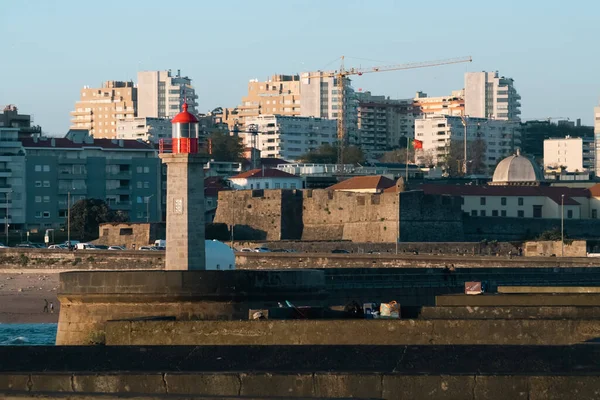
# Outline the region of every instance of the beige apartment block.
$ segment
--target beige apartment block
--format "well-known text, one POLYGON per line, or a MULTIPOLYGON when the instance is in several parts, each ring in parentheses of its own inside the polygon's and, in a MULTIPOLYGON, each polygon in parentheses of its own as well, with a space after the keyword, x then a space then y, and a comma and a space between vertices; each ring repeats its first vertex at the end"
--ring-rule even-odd
POLYGON ((74 111, 71 112, 71 125, 70 129, 85 129, 96 138, 115 138, 117 134, 117 120, 132 118, 136 115, 137 105, 137 90, 133 82, 111 81, 105 81, 101 88, 92 88, 85 86, 80 93, 80 100, 76 102, 74 111))
POLYGON ((240 130, 244 131, 247 118, 255 118, 263 114, 272 115, 295 116, 300 116, 300 79, 299 75, 273 75, 269 80, 260 82, 256 79, 250 80, 248 84, 248 94, 242 98, 241 104, 234 109, 225 109, 223 117, 225 122, 229 125, 230 130, 233 130, 236 123, 240 130))
POLYGON ((464 89, 452 91, 451 96, 428 97, 426 93, 418 91, 414 99, 414 104, 420 114, 431 115, 442 115, 459 116, 464 115, 465 106, 464 93, 464 89))

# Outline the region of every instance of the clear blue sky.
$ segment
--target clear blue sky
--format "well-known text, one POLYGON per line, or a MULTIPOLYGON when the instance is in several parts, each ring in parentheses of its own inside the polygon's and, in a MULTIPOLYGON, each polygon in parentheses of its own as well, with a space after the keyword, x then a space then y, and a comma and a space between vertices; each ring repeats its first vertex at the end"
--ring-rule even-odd
POLYGON ((400 71, 366 75, 354 79, 354 86, 378 94, 407 98, 422 90, 433 96, 449 94, 451 90, 463 88, 463 75, 465 71, 497 70, 504 76, 512 77, 522 97, 522 117, 527 118, 558 117, 581 118, 585 124, 592 124, 593 110, 600 96, 598 37, 597 33, 600 2, 588 0, 556 1, 525 0, 496 2, 476 0, 448 1, 285 0, 180 1, 130 0, 77 1, 69 0, 0 0, 0 36, 2 40, 0 62, 0 105, 14 103, 25 113, 32 115, 48 134, 63 135, 69 127, 69 115, 83 85, 99 86, 104 80, 135 80, 138 70, 178 69, 192 78, 199 95, 200 111, 237 105, 247 90, 247 81, 253 78, 264 79, 273 74, 337 68, 336 58, 345 54, 348 66, 363 66, 420 61, 471 55, 474 63, 409 71, 400 71))

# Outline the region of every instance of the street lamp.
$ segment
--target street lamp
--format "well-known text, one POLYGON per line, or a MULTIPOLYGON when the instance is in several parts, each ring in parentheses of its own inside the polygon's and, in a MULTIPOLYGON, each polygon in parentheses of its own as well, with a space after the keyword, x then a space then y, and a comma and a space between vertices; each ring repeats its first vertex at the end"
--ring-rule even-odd
POLYGON ((6 207, 5 226, 6 242, 6 246, 9 246, 9 194, 13 192, 14 191, 10 190, 5 194, 6 207))
POLYGON ((464 136, 463 141, 463 146, 464 146, 463 150, 464 154, 463 163, 463 172, 466 177, 467 173, 467 134, 468 116, 464 115, 460 116, 464 129, 463 136, 464 136))
POLYGON ((148 196, 145 198, 146 202, 146 222, 149 223, 150 216, 149 211, 149 209, 150 199, 155 196, 154 195, 153 193, 152 195, 148 196))
POLYGON ((564 194, 562 194, 561 197, 561 257, 564 257, 564 194))
POLYGON ((71 195, 71 191, 68 191, 67 208, 67 244, 69 249, 71 248, 70 233, 70 209, 71 199, 70 201, 71 195))

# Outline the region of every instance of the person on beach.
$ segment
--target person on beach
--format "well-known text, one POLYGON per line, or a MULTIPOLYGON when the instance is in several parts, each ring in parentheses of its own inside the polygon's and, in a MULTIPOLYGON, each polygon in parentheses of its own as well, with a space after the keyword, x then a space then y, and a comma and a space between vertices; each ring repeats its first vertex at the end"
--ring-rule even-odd
POLYGON ((43 309, 43 313, 47 313, 49 312, 48 310, 48 306, 49 304, 47 300, 48 299, 44 299, 45 304, 43 309))
POLYGON ((53 302, 50 302, 50 313, 53 313, 54 309, 53 302))

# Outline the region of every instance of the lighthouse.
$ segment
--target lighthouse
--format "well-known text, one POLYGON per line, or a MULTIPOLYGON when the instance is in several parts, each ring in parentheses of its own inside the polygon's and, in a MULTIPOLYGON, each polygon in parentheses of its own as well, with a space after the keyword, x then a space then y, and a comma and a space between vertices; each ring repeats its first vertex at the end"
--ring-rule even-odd
POLYGON ((196 116, 188 112, 188 106, 184 102, 181 112, 172 119, 172 134, 171 153, 161 153, 160 158, 167 168, 166 232, 166 249, 165 270, 206 270, 205 255, 204 181, 204 166, 208 159, 207 155, 199 150, 199 122, 196 116))

